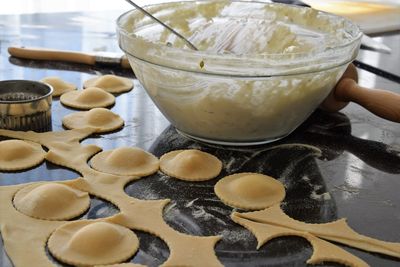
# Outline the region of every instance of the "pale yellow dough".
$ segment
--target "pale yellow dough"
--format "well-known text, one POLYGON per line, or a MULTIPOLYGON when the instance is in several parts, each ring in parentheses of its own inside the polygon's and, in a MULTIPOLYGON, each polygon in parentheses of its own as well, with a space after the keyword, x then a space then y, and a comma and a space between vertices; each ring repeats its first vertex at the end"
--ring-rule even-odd
POLYGON ((96 155, 91 159, 90 163, 93 168, 99 171, 112 174, 119 175, 123 175, 146 176, 154 173, 158 171, 159 167, 159 162, 158 158, 151 154, 139 148, 133 147, 122 147, 112 150, 104 151, 96 155))
POLYGON ((83 220, 68 223, 58 228, 50 237, 48 243, 48 247, 51 253, 59 260, 65 263, 75 265, 97 265, 112 264, 122 262, 135 254, 139 246, 139 241, 135 234, 129 229, 120 225, 102 221, 92 221, 83 220))
POLYGON ((90 79, 84 82, 84 88, 93 87, 97 87, 102 89, 110 93, 122 93, 127 92, 133 89, 133 83, 130 79, 114 75, 103 75, 105 76, 95 77, 90 79))
POLYGON ((102 150, 101 148, 93 144, 89 145, 83 146, 79 144, 69 144, 61 142, 49 142, 48 146, 50 149, 46 156, 46 159, 54 164, 66 167, 74 170, 83 175, 88 172, 92 170, 87 163, 90 157, 102 150))
POLYGON ((40 144, 28 141, 16 140, 6 140, 0 142, 0 171, 14 171, 27 169, 35 166, 39 164, 44 160, 46 153, 42 148, 40 144))
POLYGON ((211 154, 194 149, 189 149, 187 150, 177 150, 169 152, 163 155, 160 159, 160 167, 161 171, 168 175, 182 180, 193 181, 202 181, 211 179, 216 177, 221 172, 222 166, 222 162, 217 158, 211 154))
POLYGON ((41 184, 33 184, 25 187, 18 191, 14 198, 14 202, 15 208, 24 214, 31 217, 46 220, 66 220, 74 218, 82 214, 89 208, 90 202, 89 193, 78 190, 63 184, 55 183, 43 183, 41 184))
POLYGON ((87 128, 88 127, 95 128, 97 133, 101 133, 113 131, 118 129, 122 127, 124 123, 123 119, 118 115, 107 109, 103 108, 95 108, 88 111, 76 112, 65 116, 62 121, 63 124, 66 128, 71 129, 87 128))
MULTIPOLYGON (((189 266, 198 267, 207 266, 212 267, 222 266, 215 254, 214 247, 221 238, 220 236, 193 236, 178 232, 170 227, 163 219, 163 210, 170 200, 154 200, 150 201, 137 199, 126 195, 124 188, 128 183, 139 178, 135 176, 120 176, 99 172, 91 168, 87 164, 88 159, 100 149, 93 145, 82 146, 78 142, 96 131, 92 128, 84 128, 58 132, 35 133, 31 132, 20 132, 0 129, 0 135, 15 138, 21 138, 38 142, 50 149, 49 150, 47 159, 53 163, 73 169, 82 174, 84 178, 61 182, 59 182, 111 202, 119 208, 120 213, 114 216, 100 220, 143 231, 157 236, 166 242, 171 253, 163 266, 189 266)), ((56 228, 70 222, 60 221, 41 220, 27 216, 16 210, 13 204, 13 198, 18 191, 27 185, 17 185, 13 186, 0 186, 0 213, 7 216, 0 216, 0 226, 5 250, 16 267, 34 266, 47 267, 55 266, 46 254, 45 249, 48 238, 56 228), (29 244, 30 253, 26 253, 27 244, 29 244)), ((110 263, 96 263, 95 265, 106 265, 110 263)))
POLYGON ((248 210, 257 210, 269 207, 277 203, 279 203, 285 198, 285 189, 282 183, 271 177, 266 175, 254 173, 239 173, 224 177, 216 183, 214 190, 217 196, 226 204, 233 207, 248 210))
POLYGON ((137 264, 133 263, 122 263, 118 264, 104 265, 95 265, 95 267, 146 267, 146 265, 137 264))
POLYGON ((257 239, 258 243, 257 249, 269 241, 275 238, 285 236, 297 236, 302 237, 309 241, 313 248, 313 253, 307 261, 307 264, 321 264, 325 262, 334 262, 343 264, 347 266, 358 267, 366 267, 369 265, 362 260, 337 246, 306 232, 298 231, 289 228, 268 224, 264 224, 245 219, 232 214, 232 219, 237 223, 243 226, 253 233, 257 239))
MULTIPOLYGON (((221 236, 192 236, 178 232, 169 226, 163 218, 163 210, 170 200, 141 200, 127 195, 124 191, 125 186, 139 177, 115 175, 99 172, 87 166, 87 160, 101 149, 94 145, 82 145, 78 142, 96 131, 93 127, 66 131, 41 133, 12 131, 0 129, 0 135, 37 142, 49 149, 47 159, 54 163, 76 170, 84 177, 58 183, 106 200, 116 205, 121 212, 111 217, 95 221, 80 221, 74 222, 43 220, 27 216, 14 207, 13 198, 25 188, 43 185, 43 182, 26 185, 0 186, 0 228, 5 250, 15 267, 34 266, 53 267, 54 263, 47 257, 45 247, 50 236, 49 250, 68 263, 85 254, 89 254, 89 258, 84 256, 84 260, 100 259, 109 253, 117 251, 107 258, 107 262, 90 262, 85 265, 104 265, 122 262, 129 256, 118 254, 125 250, 118 247, 126 235, 127 228, 144 231, 157 236, 168 244, 170 254, 162 266, 177 266, 208 267, 222 266, 213 249, 221 236), (95 222, 106 223, 97 226, 85 228, 95 222), (73 254, 66 255, 60 252, 60 248, 73 254), (98 248, 99 245, 111 246, 111 249, 98 248), (98 257, 97 252, 103 250, 107 251, 98 257), (124 228, 123 234, 119 231, 119 227, 124 228), (69 236, 68 241, 62 240, 69 236), (110 222, 114 228, 110 227, 110 222)), ((309 224, 294 220, 283 213, 278 204, 264 210, 247 213, 232 213, 232 219, 247 228, 255 234, 260 246, 272 238, 287 235, 297 235, 306 238, 312 245, 315 250, 311 258, 308 262, 312 264, 322 261, 335 261, 354 266, 365 266, 364 262, 322 239, 334 241, 365 250, 400 258, 400 243, 386 242, 360 235, 350 228, 343 219, 334 222, 322 224, 309 224)), ((189 160, 191 169, 196 169, 196 160, 189 160)), ((58 194, 59 190, 50 188, 53 195, 58 194)), ((130 249, 137 248, 137 241, 130 249)), ((38 198, 38 194, 31 193, 38 198)))
POLYGON ((52 96, 54 97, 58 97, 67 92, 76 90, 77 88, 77 86, 71 83, 68 83, 58 77, 52 77, 46 77, 41 80, 41 82, 47 83, 53 87, 53 92, 52 96))
POLYGON ((295 220, 286 215, 281 209, 279 203, 269 208, 258 211, 243 213, 234 212, 231 217, 234 219, 241 218, 260 223, 277 226, 308 233, 321 238, 364 250, 389 255, 395 257, 400 258, 400 243, 382 241, 380 240, 361 235, 356 232, 348 226, 345 219, 341 219, 336 221, 320 224, 311 224, 295 220))
POLYGON ((96 87, 91 87, 84 90, 73 91, 63 94, 60 98, 61 103, 66 106, 78 109, 88 110, 89 109, 96 108, 109 107, 115 103, 115 98, 112 94, 108 93, 101 89, 96 87))

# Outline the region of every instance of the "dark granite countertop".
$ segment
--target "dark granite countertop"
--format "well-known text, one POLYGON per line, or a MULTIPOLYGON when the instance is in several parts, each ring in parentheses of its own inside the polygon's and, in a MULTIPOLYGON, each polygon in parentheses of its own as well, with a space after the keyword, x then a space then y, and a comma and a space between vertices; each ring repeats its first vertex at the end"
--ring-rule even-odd
MULTIPOLYGON (((211 146, 192 141, 178 134, 153 104, 138 81, 134 79, 135 89, 129 93, 118 96, 113 110, 125 120, 126 125, 121 131, 85 139, 84 144, 95 144, 107 149, 123 146, 135 146, 143 148, 158 156, 170 150, 185 148, 200 148, 219 157, 224 162, 224 169, 218 179, 199 183, 189 183, 168 178, 159 173, 136 181, 127 186, 126 191, 129 195, 144 199, 170 198, 172 202, 166 209, 164 215, 166 220, 174 229, 194 235, 223 235, 223 240, 216 245, 217 256, 226 266, 303 266, 312 252, 311 246, 303 238, 291 237, 279 238, 270 242, 257 251, 255 238, 251 233, 231 221, 229 216, 233 209, 221 203, 213 192, 213 186, 219 178, 231 173, 248 171, 264 173, 277 178, 285 184, 287 195, 282 205, 286 213, 296 219, 317 223, 332 221, 339 218, 347 218, 349 225, 360 233, 387 241, 400 242, 400 125, 377 117, 356 104, 351 104, 339 113, 330 114, 318 110, 300 127, 288 137, 278 142, 263 146, 243 148, 211 146), (277 146, 283 144, 302 144, 314 146, 322 150, 322 156, 306 146, 277 146)), ((115 35, 115 19, 120 12, 102 13, 68 13, 0 16, 0 80, 13 79, 39 80, 47 76, 58 76, 81 87, 84 80, 94 75, 112 73, 134 78, 133 73, 128 70, 98 66, 93 67, 55 62, 37 62, 8 57, 7 46, 18 45, 82 51, 103 51, 120 53, 115 35)), ((79 174, 46 162, 28 171, 17 173, 0 173, 0 186, 45 180, 50 181, 76 178, 79 174)), ((361 51, 358 60, 399 75, 400 65, 400 33, 375 37, 392 48, 393 52, 390 56, 369 51, 361 51)), ((168 247, 159 239, 146 233, 138 232, 141 242, 139 251, 131 261, 154 266, 161 264, 169 255, 168 247)), ((361 86, 381 88, 400 93, 400 84, 363 70, 359 70, 361 86)), ((400 266, 400 260, 347 247, 342 247, 374 266, 400 266)), ((117 212, 117 208, 102 200, 93 198, 90 209, 84 217, 93 218, 109 216, 117 212)), ((52 108, 53 131, 62 130, 61 118, 74 111, 62 106, 56 98, 52 108)), ((3 248, 0 252, 0 266, 12 266, 3 248)))

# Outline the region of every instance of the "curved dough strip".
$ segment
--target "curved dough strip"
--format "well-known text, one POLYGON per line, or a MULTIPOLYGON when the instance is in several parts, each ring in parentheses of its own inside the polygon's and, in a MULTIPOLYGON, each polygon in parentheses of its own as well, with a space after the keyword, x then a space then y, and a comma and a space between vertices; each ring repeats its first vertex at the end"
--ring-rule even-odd
POLYGON ((44 146, 48 147, 48 144, 54 142, 74 143, 78 144, 79 141, 89 136, 94 133, 95 133, 95 129, 91 127, 83 128, 71 130, 54 132, 47 132, 39 133, 31 131, 26 132, 22 131, 16 131, 0 129, 0 136, 4 136, 12 138, 28 140, 33 142, 42 144, 44 146))
POLYGON ((88 109, 106 107, 113 105, 115 102, 115 97, 111 94, 99 88, 95 87, 91 87, 84 90, 75 91, 71 91, 64 94, 60 97, 60 101, 63 105, 74 108, 88 110, 88 109))
POLYGON ((234 214, 230 217, 237 223, 243 226, 253 233, 256 236, 258 243, 257 249, 269 241, 275 238, 285 236, 297 236, 302 237, 309 241, 313 248, 313 253, 307 261, 307 264, 321 264, 325 262, 334 262, 353 267, 364 267, 369 266, 366 262, 337 246, 325 241, 306 232, 298 231, 283 227, 260 223, 245 219, 234 214))
POLYGON ((52 76, 50 77, 46 77, 41 80, 41 82, 47 83, 53 87, 53 92, 52 96, 54 97, 58 97, 67 92, 76 90, 77 88, 77 86, 71 83, 68 83, 58 77, 54 77, 52 76))
POLYGON ((112 264, 122 262, 134 255, 139 247, 139 241, 135 234, 129 229, 120 225, 102 221, 96 221, 82 220, 68 223, 56 229, 49 239, 48 243, 48 247, 51 253, 59 260, 65 263, 75 265, 101 265, 112 264))
POLYGON ((42 148, 40 144, 28 141, 16 140, 6 140, 0 142, 0 171, 14 171, 27 169, 35 166, 41 163, 45 158, 46 152, 42 148))
POLYGON ((221 238, 221 236, 192 236, 178 232, 170 227, 163 218, 163 209, 170 200, 154 200, 150 201, 140 200, 135 200, 134 204, 129 207, 121 208, 121 213, 108 219, 109 221, 120 224, 133 229, 144 231, 157 236, 165 242, 169 248, 170 252, 169 258, 161 266, 196 266, 219 267, 223 266, 220 262, 215 253, 214 247, 221 238), (138 216, 138 214, 146 214, 146 216, 138 216))
POLYGON ((71 129, 87 128, 88 127, 95 128, 97 133, 103 133, 113 131, 118 129, 122 127, 124 123, 123 119, 118 115, 107 109, 103 108, 95 108, 88 111, 76 112, 65 116, 62 121, 63 124, 66 128, 71 129))
POLYGON ((344 244, 353 247, 372 252, 384 254, 395 257, 400 258, 400 243, 382 241, 359 234, 348 226, 345 219, 341 219, 333 222, 320 224, 310 224, 295 220, 286 215, 281 209, 279 205, 275 205, 270 208, 260 211, 244 213, 234 213, 234 216, 262 223, 278 226, 309 233, 322 238, 344 244))
POLYGON ((214 190, 217 196, 227 205, 237 208, 248 210, 257 210, 266 208, 282 201, 285 196, 285 189, 282 183, 271 177, 266 175, 254 173, 239 173, 224 177, 216 183, 214 190))
POLYGON ((90 163, 92 167, 96 170, 107 173, 119 175, 147 176, 156 172, 159 168, 159 162, 158 158, 151 154, 139 148, 129 147, 122 147, 112 150, 104 151, 96 155, 91 159, 90 163))
POLYGON ((79 144, 69 144, 61 142, 54 142, 48 144, 49 150, 46 156, 46 160, 58 165, 72 169, 82 174, 83 174, 93 171, 87 164, 88 159, 101 150, 101 148, 95 145, 89 145, 83 146, 79 144))
POLYGON ((103 75, 105 76, 95 77, 87 80, 83 83, 84 88, 93 87, 97 87, 102 89, 110 93, 122 93, 127 92, 133 89, 133 83, 130 79, 114 75, 103 75))
POLYGON ((169 152, 163 155, 160 159, 160 167, 161 171, 168 175, 182 180, 193 181, 202 181, 209 180, 216 177, 221 172, 222 166, 222 162, 217 158, 211 154, 194 149, 189 149, 187 150, 177 150, 169 152))
POLYGON ((131 263, 120 263, 120 264, 104 265, 96 265, 93 267, 147 267, 146 265, 131 263))
POLYGON ((14 198, 14 202, 15 208, 24 214, 31 217, 46 220, 68 220, 76 217, 84 213, 89 208, 90 202, 90 198, 88 193, 73 188, 63 184, 55 183, 43 183, 39 184, 33 184, 25 187, 18 191, 14 198))

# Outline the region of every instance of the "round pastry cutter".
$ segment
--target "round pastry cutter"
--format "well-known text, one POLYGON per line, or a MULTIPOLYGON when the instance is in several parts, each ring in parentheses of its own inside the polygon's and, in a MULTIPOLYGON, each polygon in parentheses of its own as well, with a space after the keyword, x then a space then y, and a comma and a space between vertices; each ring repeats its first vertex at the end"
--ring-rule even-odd
POLYGON ((30 130, 38 132, 42 132, 51 130, 51 108, 53 87, 47 84, 35 81, 21 80, 7 80, 5 81, 0 81, 0 129, 5 129, 22 131, 26 131, 30 130))

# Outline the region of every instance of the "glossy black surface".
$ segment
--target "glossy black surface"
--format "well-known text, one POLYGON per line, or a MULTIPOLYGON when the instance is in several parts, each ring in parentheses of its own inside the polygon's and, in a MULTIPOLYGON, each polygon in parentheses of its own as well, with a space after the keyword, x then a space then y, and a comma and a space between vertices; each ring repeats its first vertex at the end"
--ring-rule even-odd
MULTIPOLYGON (((104 150, 124 146, 139 146, 159 156, 171 150, 186 148, 199 148, 215 155, 224 162, 224 170, 218 178, 207 182, 191 183, 172 179, 160 173, 136 181, 126 186, 126 191, 129 195, 143 199, 171 198, 171 203, 163 213, 166 220, 175 230, 196 235, 223 235, 223 240, 217 244, 216 251, 219 258, 226 266, 306 266, 305 262, 312 252, 311 246, 304 239, 292 237, 279 238, 270 242, 257 251, 255 238, 250 232, 232 222, 229 217, 233 209, 221 203, 213 192, 213 186, 219 178, 232 173, 248 171, 265 173, 278 179, 285 184, 287 195, 282 205, 286 213, 296 219, 315 223, 326 222, 345 217, 353 228, 360 233, 388 241, 400 242, 400 125, 379 118, 353 103, 339 113, 330 114, 317 111, 298 129, 288 137, 278 142, 264 146, 243 148, 211 146, 192 141, 180 135, 169 124, 153 104, 136 79, 135 88, 132 92, 118 96, 113 111, 118 113, 126 122, 124 129, 110 134, 91 137, 83 142, 101 146, 104 150), (304 145, 315 146, 322 151, 321 156, 313 149, 304 145), (292 146, 278 146, 284 144, 301 144, 292 146)), ((46 76, 58 76, 81 87, 84 80, 95 74, 114 73, 133 78, 132 72, 118 68, 94 67, 50 62, 37 62, 9 57, 6 48, 11 45, 37 46, 82 51, 100 51, 119 52, 114 31, 114 21, 118 13, 72 13, 11 16, 0 16, 0 39, 1 43, 0 80, 11 79, 25 79, 38 80, 46 76)), ((76 178, 78 174, 49 163, 45 163, 28 171, 16 173, 0 173, 0 185, 7 185, 46 180, 63 180, 76 178)), ((139 251, 131 261, 156 266, 162 263, 169 255, 168 248, 164 242, 149 234, 137 232, 141 242, 139 251)), ((394 49, 391 56, 362 51, 357 59, 395 73, 400 69, 398 44, 400 33, 378 38, 394 49)), ((369 87, 380 87, 400 93, 400 85, 365 71, 360 70, 360 84, 369 87)), ((400 266, 400 260, 344 247, 373 266, 400 266)), ((93 198, 91 207, 85 216, 91 218, 104 217, 116 213, 119 209, 104 201, 93 198)), ((74 111, 62 106, 56 98, 53 103, 53 131, 62 130, 61 118, 74 111)), ((4 251, 0 253, 0 266, 12 266, 4 251)))

